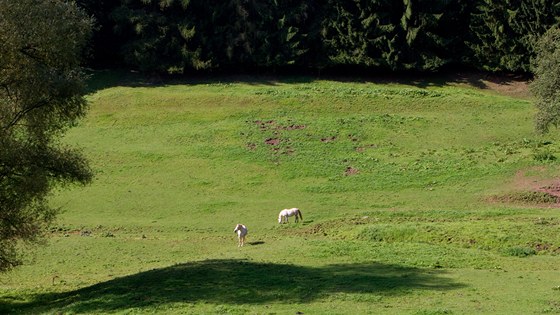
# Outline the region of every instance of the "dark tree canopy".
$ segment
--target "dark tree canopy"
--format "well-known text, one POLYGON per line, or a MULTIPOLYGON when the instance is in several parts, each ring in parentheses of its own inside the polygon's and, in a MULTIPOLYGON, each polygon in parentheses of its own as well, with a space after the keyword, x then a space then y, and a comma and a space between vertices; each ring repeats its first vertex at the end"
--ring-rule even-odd
POLYGON ((54 0, 0 0, 0 270, 5 270, 19 264, 18 249, 21 243, 39 241, 45 228, 53 219, 57 211, 49 207, 46 198, 54 185, 75 182, 86 183, 91 180, 92 174, 86 161, 78 151, 60 144, 59 140, 63 133, 85 114, 87 105, 82 95, 84 90, 84 74, 79 70, 83 50, 91 33, 92 21, 76 5, 66 1, 54 0))
POLYGON ((315 69, 346 67, 359 68, 365 71, 436 71, 449 66, 471 67, 489 71, 530 72, 530 59, 534 56, 533 41, 549 28, 559 23, 560 1, 554 0, 299 0, 79 0, 80 4, 96 17, 99 27, 97 32, 93 56, 99 59, 111 57, 119 60, 105 61, 110 65, 120 64, 147 72, 185 73, 196 71, 231 71, 280 68, 315 69))
POLYGON ((534 55, 533 42, 552 25, 557 24, 560 13, 560 3, 556 0, 478 0, 479 4, 474 10, 471 25, 471 37, 469 44, 473 51, 475 62, 481 65, 482 69, 490 71, 530 72, 530 59, 534 55))

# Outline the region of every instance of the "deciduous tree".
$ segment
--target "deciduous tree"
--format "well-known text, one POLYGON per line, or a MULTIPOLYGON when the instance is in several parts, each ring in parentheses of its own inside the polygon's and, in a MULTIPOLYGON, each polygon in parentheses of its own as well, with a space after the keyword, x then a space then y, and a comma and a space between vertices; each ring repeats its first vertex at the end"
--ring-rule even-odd
POLYGON ((531 90, 535 97, 535 104, 537 109, 536 120, 536 129, 541 132, 547 132, 551 126, 559 127, 560 121, 560 28, 554 26, 544 34, 538 41, 535 47, 536 55, 534 62, 533 70, 535 77, 530 86, 531 90))
POLYGON ((59 0, 0 0, 0 271, 6 270, 20 263, 20 245, 39 241, 48 224, 52 222, 57 211, 48 205, 47 197, 55 185, 74 182, 87 183, 92 179, 92 173, 85 158, 76 150, 61 144, 60 140, 65 130, 74 125, 86 112, 87 105, 83 96, 84 86, 84 75, 79 68, 83 51, 91 32, 92 22, 73 2, 59 0))

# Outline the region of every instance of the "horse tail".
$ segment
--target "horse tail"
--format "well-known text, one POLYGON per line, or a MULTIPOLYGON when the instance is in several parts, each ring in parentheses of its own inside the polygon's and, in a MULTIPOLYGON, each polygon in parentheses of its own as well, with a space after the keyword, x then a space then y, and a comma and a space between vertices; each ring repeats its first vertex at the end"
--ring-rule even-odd
POLYGON ((303 221, 303 218, 301 210, 298 209, 297 213, 298 213, 301 220, 303 221))

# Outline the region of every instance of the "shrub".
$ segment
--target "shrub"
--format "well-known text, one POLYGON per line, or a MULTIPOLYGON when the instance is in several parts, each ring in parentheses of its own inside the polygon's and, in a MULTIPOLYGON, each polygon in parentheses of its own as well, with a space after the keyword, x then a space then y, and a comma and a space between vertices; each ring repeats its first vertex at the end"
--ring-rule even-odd
POLYGON ((504 251, 504 255, 505 254, 509 256, 520 257, 525 257, 537 254, 535 250, 531 248, 525 247, 514 246, 509 248, 504 251))

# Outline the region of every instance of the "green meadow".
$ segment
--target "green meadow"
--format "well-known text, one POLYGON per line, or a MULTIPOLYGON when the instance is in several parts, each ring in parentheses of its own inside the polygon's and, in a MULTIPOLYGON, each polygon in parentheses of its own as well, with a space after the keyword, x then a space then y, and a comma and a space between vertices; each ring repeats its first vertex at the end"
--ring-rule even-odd
POLYGON ((435 78, 413 81, 340 80, 305 77, 228 77, 151 83, 131 75, 113 72, 95 74, 87 98, 91 105, 88 116, 68 132, 63 142, 82 148, 96 174, 92 185, 60 187, 49 200, 62 210, 55 225, 48 232, 46 245, 29 248, 25 265, 0 276, 0 314, 474 314, 560 314, 560 209, 554 195, 543 190, 554 188, 559 172, 560 137, 555 132, 541 137, 534 132, 532 99, 508 96, 473 84, 435 78), (300 207, 304 222, 278 225, 279 210, 300 207), (249 228, 247 244, 239 249, 233 229, 240 222, 249 228))

